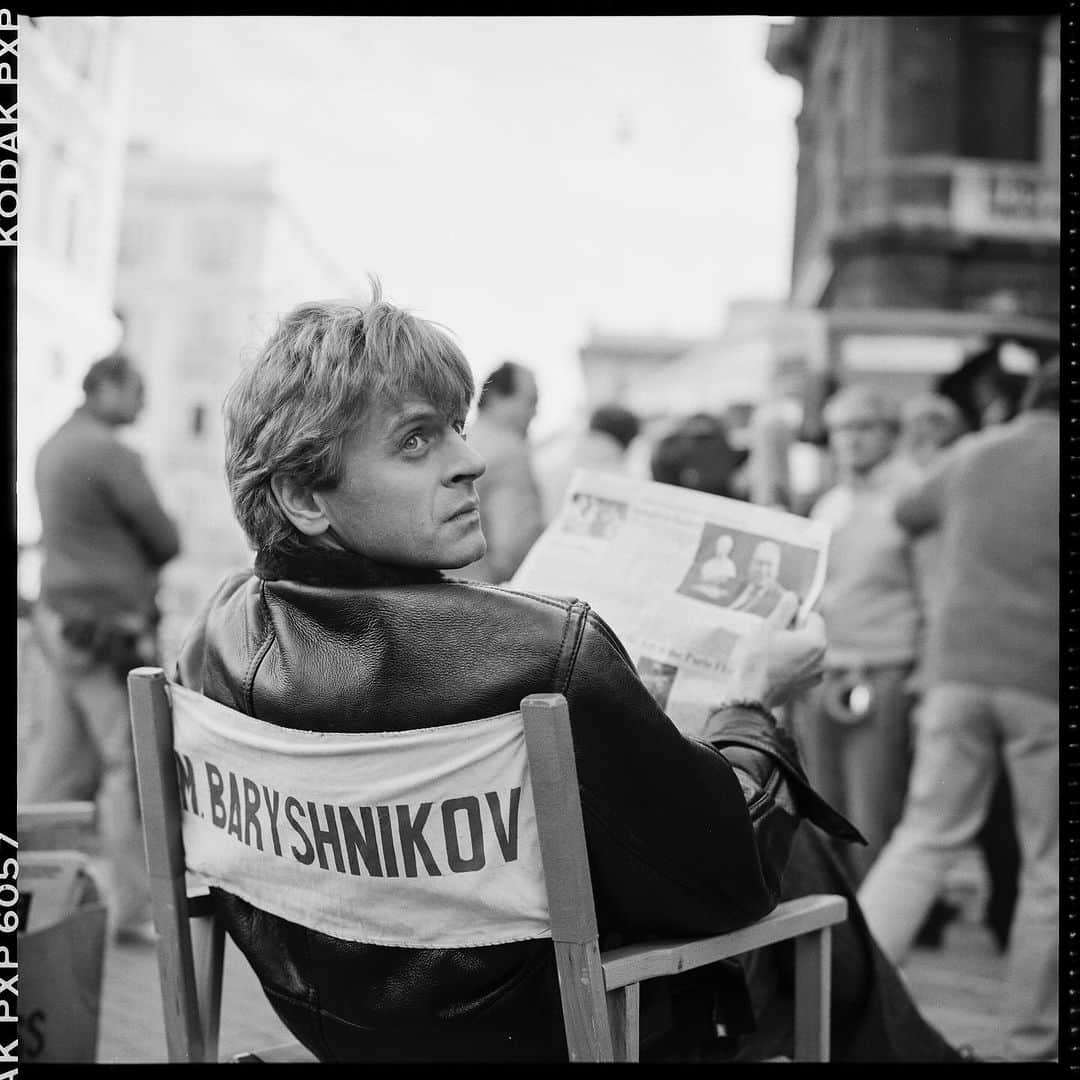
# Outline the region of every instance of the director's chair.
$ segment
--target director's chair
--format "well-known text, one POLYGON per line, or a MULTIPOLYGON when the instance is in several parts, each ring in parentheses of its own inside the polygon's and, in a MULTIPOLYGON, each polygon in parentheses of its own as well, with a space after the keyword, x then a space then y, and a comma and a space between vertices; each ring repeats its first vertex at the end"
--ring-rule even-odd
MULTIPOLYGON (((729 933, 699 939, 653 942, 600 952, 567 703, 560 694, 540 694, 523 699, 520 712, 506 719, 521 726, 534 808, 550 935, 555 954, 570 1061, 638 1061, 640 982, 685 971, 794 938, 796 971, 794 1056, 798 1060, 829 1060, 831 927, 847 919, 847 900, 833 895, 809 896, 782 903, 761 921, 729 933)), ((147 857, 151 880, 169 1061, 217 1061, 225 932, 206 889, 189 894, 177 768, 174 758, 174 698, 180 693, 187 709, 223 711, 224 707, 169 684, 160 668, 138 668, 129 674, 129 689, 147 857)), ((314 1061, 311 1053, 297 1043, 237 1056, 239 1062, 314 1061)), ((227 709, 237 725, 262 723, 227 709)))

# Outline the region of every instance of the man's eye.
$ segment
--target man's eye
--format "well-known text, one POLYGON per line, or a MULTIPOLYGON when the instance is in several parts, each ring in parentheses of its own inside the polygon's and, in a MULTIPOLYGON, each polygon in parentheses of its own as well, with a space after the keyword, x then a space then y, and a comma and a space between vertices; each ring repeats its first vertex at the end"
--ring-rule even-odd
POLYGON ((453 424, 454 431, 455 430, 463 440, 467 440, 468 435, 464 421, 458 421, 453 424))
POLYGON ((408 451, 415 451, 423 448, 426 444, 428 440, 426 434, 421 431, 416 431, 407 436, 402 445, 402 449, 408 451))

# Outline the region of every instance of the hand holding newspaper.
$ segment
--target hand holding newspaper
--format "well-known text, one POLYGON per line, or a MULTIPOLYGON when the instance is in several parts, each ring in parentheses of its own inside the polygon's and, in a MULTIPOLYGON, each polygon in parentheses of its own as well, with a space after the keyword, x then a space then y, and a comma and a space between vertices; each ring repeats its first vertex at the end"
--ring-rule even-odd
POLYGON ((795 515, 692 490, 581 469, 574 474, 558 514, 533 547, 509 585, 514 589, 585 599, 611 627, 626 648, 644 683, 673 722, 687 735, 705 738, 709 713, 728 699, 735 643, 757 629, 784 599, 805 616, 817 601, 824 581, 829 537, 828 526, 795 515))

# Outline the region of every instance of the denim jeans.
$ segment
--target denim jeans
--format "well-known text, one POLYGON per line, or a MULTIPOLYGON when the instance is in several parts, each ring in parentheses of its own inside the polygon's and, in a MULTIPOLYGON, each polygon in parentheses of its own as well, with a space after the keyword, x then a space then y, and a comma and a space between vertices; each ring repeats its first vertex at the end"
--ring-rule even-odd
POLYGON ((20 689, 32 714, 26 726, 28 741, 23 749, 17 786, 19 800, 31 803, 96 798, 102 847, 111 862, 110 914, 114 929, 124 929, 150 918, 149 893, 126 687, 111 670, 62 639, 60 616, 39 604, 33 615, 33 633, 24 645, 27 653, 21 675, 28 683, 20 689))
POLYGON ((1012 927, 1002 1009, 1003 1056, 1011 1060, 1050 1059, 1058 1054, 1059 846, 1059 711, 1057 702, 1029 692, 1008 688, 949 683, 932 687, 917 720, 915 759, 903 818, 858 893, 871 931, 892 961, 901 963, 957 852, 973 840, 987 815, 998 769, 1002 763, 1010 776, 1021 859, 1019 897, 1012 927))
POLYGON ((793 726, 809 780, 824 799, 847 817, 867 837, 867 845, 843 845, 836 848, 857 885, 864 877, 900 820, 911 762, 911 712, 914 699, 907 686, 912 669, 910 664, 869 668, 864 679, 871 688, 874 704, 867 715, 850 724, 833 719, 824 706, 824 686, 814 687, 793 709, 793 726))

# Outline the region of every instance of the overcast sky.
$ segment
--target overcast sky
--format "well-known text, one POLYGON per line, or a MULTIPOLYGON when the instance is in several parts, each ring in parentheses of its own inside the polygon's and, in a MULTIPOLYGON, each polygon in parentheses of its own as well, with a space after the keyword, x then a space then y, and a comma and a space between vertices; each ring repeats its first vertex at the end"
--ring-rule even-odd
POLYGON ((576 353, 593 326, 608 330, 707 334, 720 328, 728 301, 745 297, 780 298, 787 295, 794 205, 798 84, 773 72, 764 59, 768 20, 761 17, 334 17, 128 18, 134 42, 133 134, 164 149, 221 159, 272 158, 283 190, 322 246, 363 289, 367 272, 379 274, 388 298, 452 328, 480 377, 507 356, 537 369, 541 389, 540 433, 559 425, 582 395, 576 353))

